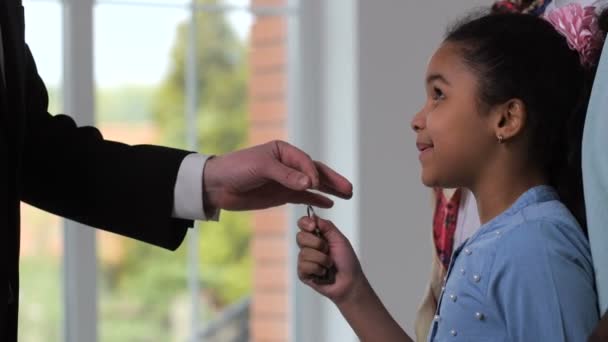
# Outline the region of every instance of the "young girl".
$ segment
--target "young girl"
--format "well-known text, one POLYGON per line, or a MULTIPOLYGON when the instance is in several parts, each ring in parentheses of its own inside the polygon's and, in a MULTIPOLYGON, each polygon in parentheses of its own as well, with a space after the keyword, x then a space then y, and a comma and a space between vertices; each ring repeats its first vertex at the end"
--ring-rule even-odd
POLYGON ((433 241, 434 250, 431 268, 431 277, 421 303, 418 308, 414 325, 414 329, 417 341, 425 341, 437 309, 437 304, 441 294, 441 288, 448 269, 453 251, 478 230, 480 225, 476 201, 472 194, 466 188, 450 189, 433 188, 435 203, 433 218, 433 241))
MULTIPOLYGON (((474 193, 482 226, 453 253, 438 303, 438 308, 429 333, 429 341, 585 341, 598 321, 598 313, 593 271, 585 227, 581 179, 580 155, 582 127, 599 46, 605 35, 591 26, 597 23, 589 11, 577 5, 569 5, 544 19, 524 14, 490 14, 461 24, 451 31, 428 63, 426 79, 427 100, 421 111, 412 119, 422 171, 422 181, 426 186, 450 188, 463 187, 474 193)), ((302 281, 334 302, 362 341, 407 341, 411 340, 390 315, 372 289, 349 242, 330 221, 303 217, 298 222, 301 232, 296 236, 299 247, 298 274, 302 281), (324 284, 316 280, 334 266, 337 271, 333 284, 324 284), (315 227, 320 230, 326 240, 314 236, 315 227)))

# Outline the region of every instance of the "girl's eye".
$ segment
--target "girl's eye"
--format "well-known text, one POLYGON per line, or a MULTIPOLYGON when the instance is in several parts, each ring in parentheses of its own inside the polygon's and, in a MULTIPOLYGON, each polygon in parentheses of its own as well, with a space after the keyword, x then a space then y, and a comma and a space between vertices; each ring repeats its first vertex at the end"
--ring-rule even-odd
POLYGON ((433 87, 433 92, 432 96, 433 100, 437 101, 442 100, 445 98, 445 95, 442 91, 442 90, 436 87, 433 87))

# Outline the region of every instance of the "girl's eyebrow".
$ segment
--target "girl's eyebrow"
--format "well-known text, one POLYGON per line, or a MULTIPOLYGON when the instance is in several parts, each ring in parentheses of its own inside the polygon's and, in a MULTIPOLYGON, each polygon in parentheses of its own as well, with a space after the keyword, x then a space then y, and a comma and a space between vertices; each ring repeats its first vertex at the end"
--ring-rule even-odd
POLYGON ((446 84, 446 85, 451 86, 451 85, 446 79, 443 75, 437 73, 435 74, 431 74, 427 76, 426 83, 428 84, 434 81, 439 81, 446 84))

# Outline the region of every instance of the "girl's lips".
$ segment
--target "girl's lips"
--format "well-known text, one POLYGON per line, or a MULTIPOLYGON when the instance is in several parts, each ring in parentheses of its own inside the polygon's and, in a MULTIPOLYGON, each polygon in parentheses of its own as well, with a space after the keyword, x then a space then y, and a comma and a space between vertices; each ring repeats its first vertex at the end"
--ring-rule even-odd
POLYGON ((417 149, 421 152, 422 152, 428 149, 433 148, 433 146, 432 144, 424 143, 416 143, 417 149))
POLYGON ((419 156, 419 160, 421 160, 431 152, 433 151, 433 146, 432 144, 420 143, 415 144, 420 152, 419 156))

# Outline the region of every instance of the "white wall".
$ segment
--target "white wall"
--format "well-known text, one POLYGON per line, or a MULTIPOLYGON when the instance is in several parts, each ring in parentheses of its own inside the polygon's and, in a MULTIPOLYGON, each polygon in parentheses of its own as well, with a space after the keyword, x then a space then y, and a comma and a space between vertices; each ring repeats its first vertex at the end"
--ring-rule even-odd
MULTIPOLYGON (((431 211, 430 191, 421 184, 414 136, 408 122, 424 101, 423 77, 428 59, 441 41, 447 25, 476 6, 492 3, 486 0, 464 0, 460 1, 428 0, 409 1, 399 0, 333 0, 329 1, 303 0, 300 5, 302 11, 299 21, 291 26, 297 42, 291 52, 300 59, 292 84, 299 97, 291 103, 290 139, 350 177, 355 184, 355 196, 350 202, 341 202, 322 215, 330 218, 351 238, 359 253, 367 276, 393 315, 408 332, 412 333, 416 310, 424 291, 430 269, 431 247, 431 211)), ((296 341, 337 341, 354 340, 354 336, 340 315, 330 303, 298 284, 292 272, 294 301, 292 307, 292 339, 296 341)), ((293 218, 302 214, 301 208, 294 208, 293 218)), ((292 258, 296 251, 292 246, 292 258)))
POLYGON ((356 115, 359 121, 359 180, 358 189, 360 210, 359 215, 359 248, 365 269, 374 286, 393 314, 408 331, 412 332, 416 309, 427 282, 431 253, 431 211, 430 191, 421 184, 418 154, 414 146, 415 136, 409 126, 411 117, 421 108, 425 99, 423 81, 427 61, 441 40, 446 29, 446 25, 466 13, 468 9, 487 1, 474 0, 458 1, 433 0, 415 1, 379 0, 371 1, 360 0, 358 10, 358 111, 356 115))

